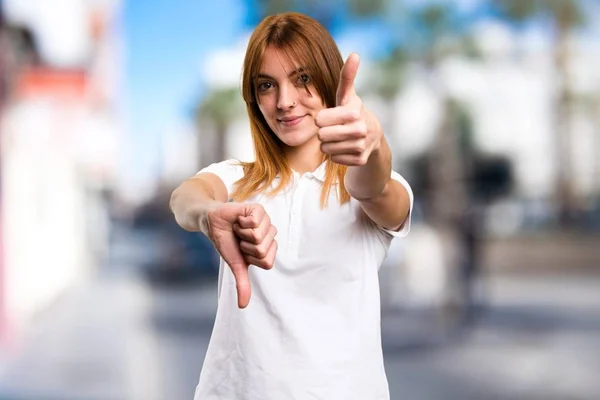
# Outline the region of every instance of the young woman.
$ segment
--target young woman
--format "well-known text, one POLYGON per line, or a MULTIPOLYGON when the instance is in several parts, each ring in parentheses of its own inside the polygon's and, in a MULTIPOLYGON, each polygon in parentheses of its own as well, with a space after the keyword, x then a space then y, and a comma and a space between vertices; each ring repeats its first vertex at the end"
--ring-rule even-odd
POLYGON ((178 223, 185 229, 207 233, 221 256, 218 308, 213 332, 194 399, 198 400, 355 400, 390 399, 381 349, 378 271, 393 237, 405 235, 409 230, 412 193, 406 181, 391 169, 391 153, 376 117, 364 108, 353 86, 360 58, 354 53, 344 62, 332 37, 317 21, 295 12, 266 17, 258 26, 249 41, 243 68, 242 94, 247 106, 255 152, 255 162, 245 163, 229 160, 206 167, 172 193, 171 208, 178 223))

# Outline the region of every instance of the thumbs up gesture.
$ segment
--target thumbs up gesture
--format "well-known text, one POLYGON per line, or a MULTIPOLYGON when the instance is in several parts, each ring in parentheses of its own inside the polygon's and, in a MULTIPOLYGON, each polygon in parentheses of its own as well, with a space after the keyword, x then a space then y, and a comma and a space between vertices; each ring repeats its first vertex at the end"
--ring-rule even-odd
POLYGON ((207 216, 210 228, 209 235, 219 253, 232 270, 236 283, 239 308, 244 308, 249 304, 251 293, 251 288, 248 270, 250 264, 254 265, 267 270, 272 268, 277 250, 277 244, 275 237, 277 231, 263 207, 258 204, 225 203, 218 208, 209 212, 207 216))
POLYGON ((358 54, 352 53, 344 64, 341 70, 339 84, 336 94, 336 107, 324 109, 317 114, 315 121, 318 128, 318 137, 321 142, 321 151, 331 156, 332 161, 341 164, 351 166, 361 166, 366 164, 372 152, 379 149, 383 135, 379 123, 375 117, 363 107, 362 101, 356 92, 354 83, 357 73, 360 61, 358 54))

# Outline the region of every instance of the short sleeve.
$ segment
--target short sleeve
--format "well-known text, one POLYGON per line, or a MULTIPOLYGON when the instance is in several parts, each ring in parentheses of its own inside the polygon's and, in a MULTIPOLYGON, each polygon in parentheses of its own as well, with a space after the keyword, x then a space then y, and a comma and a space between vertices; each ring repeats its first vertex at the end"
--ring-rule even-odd
POLYGON ((409 196, 410 204, 409 213, 403 225, 400 230, 394 231, 378 226, 380 230, 389 234, 394 237, 403 237, 407 235, 410 231, 412 211, 413 210, 414 196, 411 188, 409 184, 401 175, 394 171, 392 171, 391 178, 397 181, 403 185, 407 191, 409 196))
POLYGON ((233 191, 235 183, 242 178, 244 174, 243 167, 238 160, 230 159, 222 162, 214 163, 200 170, 197 174, 206 173, 213 173, 221 179, 226 187, 228 195, 228 199, 231 200, 231 195, 233 191))

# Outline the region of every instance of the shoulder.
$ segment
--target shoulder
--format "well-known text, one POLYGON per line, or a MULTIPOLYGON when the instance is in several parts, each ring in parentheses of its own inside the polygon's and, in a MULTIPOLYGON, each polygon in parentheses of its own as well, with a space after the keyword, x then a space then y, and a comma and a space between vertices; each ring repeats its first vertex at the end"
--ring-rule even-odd
POLYGON ((211 173, 219 177, 224 182, 227 187, 232 186, 236 182, 243 178, 247 169, 253 163, 247 163, 233 159, 229 159, 227 160, 211 164, 201 169, 196 175, 211 173))
POLYGON ((197 172, 196 176, 201 176, 205 174, 211 174, 217 177, 223 184, 227 190, 228 196, 232 194, 235 183, 244 177, 244 169, 246 164, 234 159, 229 159, 221 162, 211 164, 197 172))
POLYGON ((201 169, 197 174, 206 173, 212 173, 221 177, 222 175, 227 176, 239 175, 238 179, 242 177, 244 173, 244 163, 234 159, 229 159, 227 160, 211 164, 201 169))

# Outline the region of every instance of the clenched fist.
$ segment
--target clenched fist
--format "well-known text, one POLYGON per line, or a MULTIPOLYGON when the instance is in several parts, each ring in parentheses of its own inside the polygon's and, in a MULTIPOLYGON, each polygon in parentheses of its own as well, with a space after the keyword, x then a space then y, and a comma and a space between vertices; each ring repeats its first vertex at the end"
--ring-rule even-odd
POLYGON ((277 231, 263 207, 258 204, 224 203, 217 208, 209 212, 207 216, 210 228, 208 235, 213 242, 217 250, 231 269, 235 278, 238 298, 238 306, 243 309, 249 304, 251 292, 251 287, 247 268, 251 264, 268 270, 272 268, 277 250, 277 243, 275 239, 277 231))

